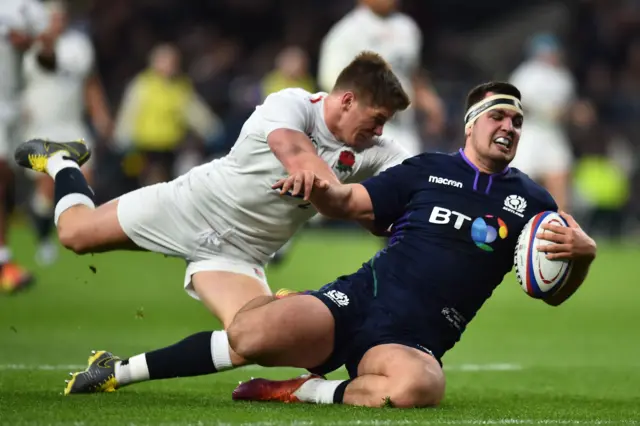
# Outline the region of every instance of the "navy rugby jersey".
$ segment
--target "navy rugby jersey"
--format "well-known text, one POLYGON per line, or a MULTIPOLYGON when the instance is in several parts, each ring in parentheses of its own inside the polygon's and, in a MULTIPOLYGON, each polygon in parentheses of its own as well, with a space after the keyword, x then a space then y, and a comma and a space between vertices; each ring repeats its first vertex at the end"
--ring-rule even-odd
POLYGON ((480 172, 461 151, 454 154, 426 153, 409 159, 362 183, 371 197, 376 225, 384 229, 393 224, 389 245, 375 256, 363 269, 372 269, 377 309, 399 328, 399 334, 427 336, 433 352, 439 358, 457 342, 468 323, 513 266, 514 251, 520 231, 530 218, 541 211, 558 209, 548 192, 519 170, 512 167, 491 175, 480 172))

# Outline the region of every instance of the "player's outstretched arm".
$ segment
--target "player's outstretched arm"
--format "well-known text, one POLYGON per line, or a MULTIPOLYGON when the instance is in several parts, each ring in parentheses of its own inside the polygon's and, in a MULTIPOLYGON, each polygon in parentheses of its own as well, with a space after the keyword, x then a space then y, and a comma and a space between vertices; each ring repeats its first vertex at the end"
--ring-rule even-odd
POLYGON ((309 170, 301 170, 273 184, 273 189, 279 189, 281 194, 290 193, 290 195, 300 197, 311 202, 322 215, 337 219, 349 219, 361 221, 370 221, 374 218, 372 201, 366 189, 360 184, 344 184, 337 183, 333 184, 309 170))
POLYGON ((266 139, 271 150, 278 159, 284 166, 289 174, 291 175, 304 170, 313 172, 319 177, 331 183, 339 183, 338 179, 331 169, 329 165, 317 155, 316 151, 310 139, 302 132, 284 128, 273 130, 266 139))
POLYGON ((550 297, 543 300, 548 304, 554 306, 558 306, 568 299, 577 290, 587 277, 590 266, 596 256, 597 248, 595 241, 584 232, 572 216, 560 210, 560 215, 568 222, 568 227, 559 226, 550 224, 545 224, 541 226, 542 230, 552 231, 541 234, 540 238, 557 244, 545 244, 538 247, 539 251, 547 252, 547 259, 569 260, 573 260, 574 264, 568 280, 565 285, 550 297))

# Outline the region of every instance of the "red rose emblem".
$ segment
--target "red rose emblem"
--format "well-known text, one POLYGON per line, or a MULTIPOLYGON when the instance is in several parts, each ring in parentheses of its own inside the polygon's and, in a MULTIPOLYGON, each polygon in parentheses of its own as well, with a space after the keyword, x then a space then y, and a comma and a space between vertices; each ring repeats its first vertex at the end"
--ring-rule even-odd
POLYGON ((340 153, 337 165, 336 166, 338 170, 344 172, 351 171, 355 163, 355 156, 353 152, 344 150, 340 153))

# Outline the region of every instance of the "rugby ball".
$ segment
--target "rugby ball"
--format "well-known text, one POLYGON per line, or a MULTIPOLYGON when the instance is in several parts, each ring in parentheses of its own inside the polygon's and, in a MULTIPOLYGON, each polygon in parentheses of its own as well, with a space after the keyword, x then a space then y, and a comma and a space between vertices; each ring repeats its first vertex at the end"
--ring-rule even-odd
POLYGON ((552 231, 545 231, 540 228, 542 224, 552 224, 560 226, 569 226, 564 218, 558 213, 551 211, 544 211, 531 218, 520 233, 514 255, 514 265, 517 278, 523 290, 531 297, 541 299, 552 295, 566 283, 572 267, 572 262, 564 260, 548 260, 545 253, 537 250, 537 245, 556 244, 537 237, 538 233, 543 231, 547 233, 552 231))

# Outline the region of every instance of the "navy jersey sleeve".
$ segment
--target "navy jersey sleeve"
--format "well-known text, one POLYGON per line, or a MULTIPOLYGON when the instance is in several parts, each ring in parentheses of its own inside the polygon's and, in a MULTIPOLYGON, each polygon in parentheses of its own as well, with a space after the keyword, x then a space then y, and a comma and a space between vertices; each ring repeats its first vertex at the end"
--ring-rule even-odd
POLYGON ((377 176, 368 179, 362 182, 362 184, 368 192, 372 202, 375 224, 379 229, 387 229, 397 219, 403 215, 416 189, 419 181, 418 174, 420 169, 419 164, 419 158, 413 157, 406 160, 402 163, 386 170, 377 176))

